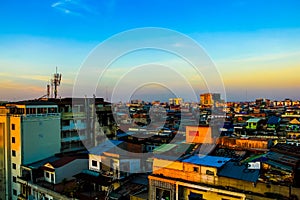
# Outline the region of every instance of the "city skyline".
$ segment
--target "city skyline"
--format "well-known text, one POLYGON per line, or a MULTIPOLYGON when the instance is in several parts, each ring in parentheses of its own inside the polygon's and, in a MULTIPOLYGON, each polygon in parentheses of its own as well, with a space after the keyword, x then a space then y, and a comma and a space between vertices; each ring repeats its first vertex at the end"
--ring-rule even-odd
MULTIPOLYGON (((56 66, 63 75, 59 96, 67 97, 72 95, 72 87, 78 71, 91 51, 100 43, 114 35, 133 28, 154 27, 161 27, 177 31, 186 35, 196 41, 203 48, 214 63, 224 81, 227 101, 251 100, 260 97, 280 100, 286 98, 299 100, 300 96, 296 93, 299 82, 298 76, 300 59, 300 27, 298 7, 299 1, 289 1, 283 4, 279 1, 253 1, 249 2, 245 1, 190 1, 183 3, 177 0, 172 3, 159 1, 143 2, 137 1, 130 3, 119 1, 82 1, 76 0, 48 1, 41 2, 29 1, 16 3, 7 1, 2 3, 0 11, 2 30, 0 34, 0 66, 1 70, 0 77, 0 100, 17 100, 38 98, 46 94, 46 85, 52 77, 56 66)), ((121 68, 146 62, 156 59, 163 64, 185 66, 171 56, 155 52, 149 54, 145 53, 135 54, 114 63, 115 70, 112 74, 117 77, 123 73, 121 68)), ((186 77, 196 85, 199 84, 199 94, 206 89, 202 87, 201 79, 192 77, 192 73, 186 77)), ((126 41, 121 41, 115 45, 126 45, 126 41)), ((175 45, 182 45, 179 40, 175 45)))

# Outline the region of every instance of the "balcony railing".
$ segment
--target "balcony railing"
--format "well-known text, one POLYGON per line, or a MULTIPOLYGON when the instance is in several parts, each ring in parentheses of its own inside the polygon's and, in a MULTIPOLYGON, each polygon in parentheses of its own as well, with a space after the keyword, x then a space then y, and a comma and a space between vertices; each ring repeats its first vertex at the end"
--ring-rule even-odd
POLYGON ((76 118, 84 118, 86 117, 86 113, 84 112, 73 112, 75 113, 71 112, 65 112, 67 113, 62 113, 62 119, 64 120, 76 118))
POLYGON ((62 138, 61 141, 63 142, 67 142, 78 141, 85 140, 88 138, 85 136, 72 136, 74 137, 70 137, 62 138))

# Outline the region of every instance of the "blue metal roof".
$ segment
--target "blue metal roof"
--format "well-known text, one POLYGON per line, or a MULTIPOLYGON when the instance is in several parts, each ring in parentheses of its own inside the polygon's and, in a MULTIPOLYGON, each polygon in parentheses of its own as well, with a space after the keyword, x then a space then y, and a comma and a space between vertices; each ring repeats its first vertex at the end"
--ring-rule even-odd
POLYGON ((249 170, 245 164, 241 165, 237 165, 239 164, 235 162, 227 162, 224 166, 219 172, 218 175, 220 176, 242 180, 252 182, 257 182, 257 181, 259 177, 259 169, 253 169, 249 170))
POLYGON ((182 161, 182 162, 193 163, 191 164, 202 165, 212 167, 217 167, 217 168, 221 167, 227 162, 232 159, 230 158, 220 157, 216 156, 200 155, 195 155, 183 160, 182 161))
POLYGON ((85 168, 82 172, 82 173, 97 177, 99 177, 100 174, 97 172, 86 169, 85 168))
POLYGON ((278 124, 279 123, 281 119, 279 117, 275 116, 272 116, 268 119, 267 124, 278 124))

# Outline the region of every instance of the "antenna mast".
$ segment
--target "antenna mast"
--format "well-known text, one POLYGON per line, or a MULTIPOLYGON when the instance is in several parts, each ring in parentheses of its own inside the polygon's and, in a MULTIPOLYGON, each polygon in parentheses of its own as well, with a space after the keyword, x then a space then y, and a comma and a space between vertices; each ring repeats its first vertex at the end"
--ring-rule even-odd
POLYGON ((56 66, 56 71, 54 75, 53 74, 53 79, 51 79, 52 92, 53 92, 55 100, 57 98, 57 94, 58 92, 57 87, 60 86, 61 79, 62 75, 57 72, 57 68, 56 66), (53 88, 54 86, 54 90, 53 88))

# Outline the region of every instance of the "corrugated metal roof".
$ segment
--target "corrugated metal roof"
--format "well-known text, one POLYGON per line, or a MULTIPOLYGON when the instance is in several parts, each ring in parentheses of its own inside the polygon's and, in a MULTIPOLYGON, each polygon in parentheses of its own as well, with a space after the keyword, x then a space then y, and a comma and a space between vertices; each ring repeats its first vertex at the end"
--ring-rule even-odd
POLYGON ((174 148, 175 146, 176 148, 176 144, 164 144, 158 147, 153 150, 155 154, 156 153, 162 153, 170 150, 174 148))
POLYGON ((220 157, 216 156, 212 156, 204 155, 205 156, 199 155, 196 155, 192 156, 181 161, 183 162, 192 163, 192 164, 208 166, 213 167, 217 167, 217 168, 221 167, 227 162, 232 159, 230 158, 220 157))
POLYGON ((263 119, 259 118, 251 118, 245 122, 247 122, 247 123, 251 122, 256 123, 260 121, 261 120, 263 119))
POLYGON ((89 153, 95 155, 101 155, 102 153, 107 151, 113 148, 114 147, 118 146, 119 144, 123 143, 122 141, 112 140, 106 140, 106 141, 93 148, 89 150, 89 153))
POLYGON ((278 168, 292 172, 293 172, 293 171, 292 167, 285 165, 279 163, 271 160, 267 160, 269 161, 264 162, 276 168, 278 168))
POLYGON ((63 166, 77 159, 81 159, 80 158, 69 156, 65 156, 67 157, 63 157, 59 159, 52 162, 48 162, 55 168, 58 168, 63 166))
POLYGON ((53 162, 60 159, 61 158, 54 156, 50 156, 52 157, 49 157, 39 161, 25 165, 25 166, 30 168, 33 169, 37 169, 41 167, 47 163, 52 162, 53 162))
POLYGON ((268 119, 267 124, 278 124, 280 122, 280 118, 276 116, 272 116, 268 119))
POLYGON ((239 166, 237 162, 232 162, 230 161, 225 164, 223 168, 219 171, 218 175, 220 176, 242 180, 252 182, 257 182, 257 181, 259 177, 259 169, 248 169, 248 167, 244 164, 239 166))

